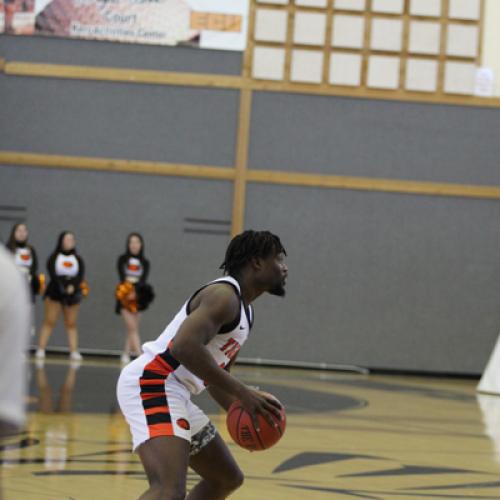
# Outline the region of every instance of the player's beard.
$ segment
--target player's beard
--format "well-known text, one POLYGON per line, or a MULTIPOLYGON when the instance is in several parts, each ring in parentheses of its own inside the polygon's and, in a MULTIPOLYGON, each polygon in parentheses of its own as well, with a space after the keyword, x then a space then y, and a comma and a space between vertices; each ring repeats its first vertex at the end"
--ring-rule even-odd
POLYGON ((272 295, 283 297, 286 295, 286 291, 283 284, 281 283, 280 283, 276 285, 271 289, 270 289, 268 293, 272 295))

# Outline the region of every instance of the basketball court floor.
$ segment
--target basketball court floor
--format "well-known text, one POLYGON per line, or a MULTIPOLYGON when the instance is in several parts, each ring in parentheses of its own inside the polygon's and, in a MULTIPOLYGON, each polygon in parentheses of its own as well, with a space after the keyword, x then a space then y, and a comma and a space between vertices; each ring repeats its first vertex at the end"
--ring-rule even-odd
MULTIPOLYGON (((251 453, 229 443, 246 476, 244 486, 230 498, 237 500, 350 499, 500 499, 500 397, 475 395, 476 380, 369 375, 237 366, 234 372, 241 380, 276 394, 287 407, 287 430, 282 440, 271 450, 251 453)), ((77 367, 60 358, 48 358, 42 366, 30 361, 29 420, 25 432, 0 442, 1 476, 5 500, 86 500, 135 499, 148 487, 138 457, 131 453, 128 429, 117 407, 114 389, 120 368, 117 360, 87 359, 77 367)), ((195 401, 210 414, 224 438, 229 441, 223 415, 206 395, 195 401)), ((188 488, 197 481, 196 475, 190 474, 188 488)))

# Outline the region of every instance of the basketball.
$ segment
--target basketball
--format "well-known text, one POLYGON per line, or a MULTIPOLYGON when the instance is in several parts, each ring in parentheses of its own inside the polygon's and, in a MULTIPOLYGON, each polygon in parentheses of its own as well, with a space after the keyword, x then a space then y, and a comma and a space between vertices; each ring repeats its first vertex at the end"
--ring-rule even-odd
POLYGON ((235 401, 230 407, 227 414, 226 420, 228 431, 232 439, 240 446, 250 451, 259 451, 267 449, 276 444, 284 434, 286 426, 286 415, 283 405, 280 410, 282 417, 281 421, 277 416, 272 415, 277 424, 276 427, 271 426, 263 416, 258 413, 257 417, 260 427, 260 432, 256 431, 253 421, 250 415, 241 405, 240 401, 235 401))

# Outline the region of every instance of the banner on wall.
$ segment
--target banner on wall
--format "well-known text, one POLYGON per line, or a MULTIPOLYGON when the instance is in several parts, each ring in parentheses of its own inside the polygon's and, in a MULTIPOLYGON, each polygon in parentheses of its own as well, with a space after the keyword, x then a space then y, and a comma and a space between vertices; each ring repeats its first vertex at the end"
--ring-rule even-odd
POLYGON ((22 35, 38 35, 163 45, 174 45, 185 44, 205 48, 241 51, 245 49, 248 11, 248 0, 0 0, 0 32, 22 35))

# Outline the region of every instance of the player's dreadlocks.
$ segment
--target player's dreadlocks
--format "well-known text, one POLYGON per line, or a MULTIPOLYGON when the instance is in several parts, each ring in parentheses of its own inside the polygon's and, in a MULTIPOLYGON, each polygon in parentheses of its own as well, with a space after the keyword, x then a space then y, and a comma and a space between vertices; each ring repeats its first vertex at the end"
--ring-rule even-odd
POLYGON ((268 231, 259 231, 247 230, 232 239, 226 251, 225 259, 219 268, 224 270, 224 274, 237 275, 242 268, 253 258, 265 258, 273 254, 286 253, 279 237, 268 231))

